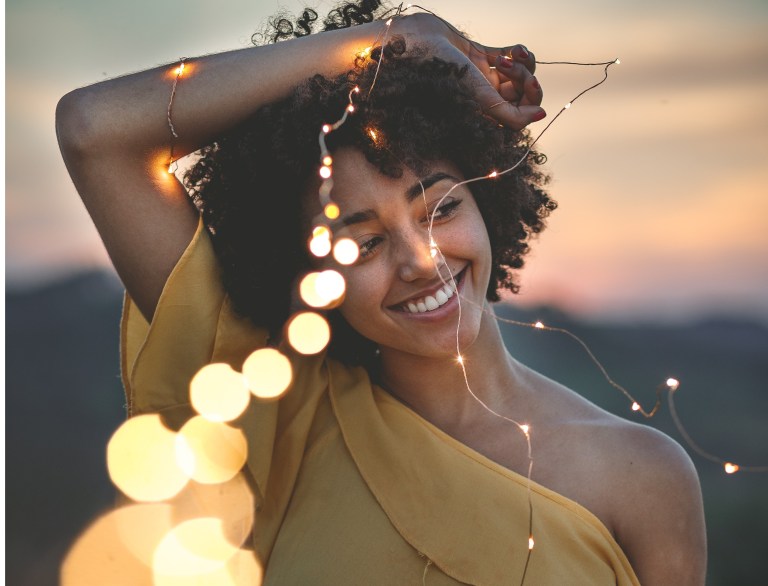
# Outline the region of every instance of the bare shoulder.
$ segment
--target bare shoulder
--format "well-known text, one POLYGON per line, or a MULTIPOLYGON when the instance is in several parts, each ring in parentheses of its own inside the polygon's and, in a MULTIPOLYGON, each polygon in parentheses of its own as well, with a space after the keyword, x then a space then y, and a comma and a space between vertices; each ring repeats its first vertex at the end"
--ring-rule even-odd
POLYGON ((610 530, 626 554, 643 585, 672 584, 687 586, 703 584, 706 570, 706 542, 701 491, 697 473, 689 456, 677 442, 656 429, 625 420, 601 409, 566 388, 547 380, 543 382, 548 412, 541 415, 549 422, 547 457, 560 465, 563 476, 553 476, 553 484, 560 482, 568 496, 594 512, 610 530))

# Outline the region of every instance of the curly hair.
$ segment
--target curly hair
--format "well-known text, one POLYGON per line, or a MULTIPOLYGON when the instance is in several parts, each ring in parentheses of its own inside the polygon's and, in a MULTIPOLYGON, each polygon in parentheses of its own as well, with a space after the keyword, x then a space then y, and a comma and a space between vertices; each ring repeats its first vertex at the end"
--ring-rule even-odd
MULTIPOLYGON (((514 270, 522 268, 530 237, 543 230, 545 218, 557 205, 542 189, 548 178, 540 171, 544 156, 529 150, 530 135, 504 127, 483 114, 472 89, 467 68, 429 56, 427 48, 407 47, 403 39, 397 37, 366 59, 359 59, 353 70, 331 79, 317 75, 300 85, 289 97, 259 109, 247 121, 202 150, 200 159, 185 177, 185 184, 201 211, 222 268, 224 286, 236 311, 276 335, 289 317, 293 288, 298 277, 312 268, 306 249, 307 228, 300 214, 304 195, 317 174, 320 154, 317 138, 321 125, 343 113, 354 85, 363 89, 355 98, 355 112, 342 127, 325 137, 331 152, 344 146, 357 149, 386 176, 400 177, 405 167, 422 176, 434 161, 451 161, 465 177, 483 176, 493 169, 506 169, 523 160, 514 170, 491 181, 475 182, 470 186, 488 231, 492 252, 492 272, 486 299, 498 302, 500 290, 518 291, 514 270), (375 79, 375 90, 367 95, 375 79)), ((329 315, 334 335, 328 352, 348 364, 361 364, 371 367, 374 345, 352 330, 336 310, 329 315)), ((336 26, 345 13, 341 7, 329 24, 336 26)))

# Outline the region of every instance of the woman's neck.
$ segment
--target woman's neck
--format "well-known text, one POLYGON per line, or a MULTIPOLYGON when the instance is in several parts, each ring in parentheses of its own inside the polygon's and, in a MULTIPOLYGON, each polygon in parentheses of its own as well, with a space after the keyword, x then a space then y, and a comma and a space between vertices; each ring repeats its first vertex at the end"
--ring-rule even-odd
POLYGON ((433 358, 381 348, 381 383, 387 391, 430 422, 448 433, 469 429, 488 420, 490 413, 479 403, 478 398, 491 409, 508 416, 513 415, 525 386, 518 367, 505 348, 499 329, 490 308, 486 305, 477 338, 470 346, 461 350, 466 376, 456 356, 433 358))

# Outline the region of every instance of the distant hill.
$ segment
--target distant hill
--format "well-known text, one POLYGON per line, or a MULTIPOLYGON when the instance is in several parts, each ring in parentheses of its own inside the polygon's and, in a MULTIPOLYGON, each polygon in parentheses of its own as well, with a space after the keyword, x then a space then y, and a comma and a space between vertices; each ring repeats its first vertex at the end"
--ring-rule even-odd
MULTIPOLYGON (((57 584, 58 565, 69 544, 93 517, 113 504, 114 494, 105 470, 105 446, 112 432, 124 419, 124 401, 119 378, 118 330, 123 288, 110 273, 88 272, 36 289, 6 293, 6 582, 18 586, 43 586, 57 584)), ((683 382, 676 396, 679 414, 700 445, 740 462, 768 463, 768 328, 764 325, 726 319, 714 319, 681 326, 582 323, 550 307, 526 312, 507 306, 498 306, 499 316, 529 322, 541 319, 546 325, 567 328, 585 340, 616 380, 630 389, 645 406, 653 403, 655 386, 671 375, 683 382)), ((709 585, 763 585, 768 566, 764 550, 768 535, 768 475, 725 475, 720 468, 693 455, 703 482, 710 546, 709 585)), ((625 399, 605 382, 578 344, 561 334, 505 325, 501 329, 512 354, 528 365, 565 384, 610 411, 638 421, 625 399)), ((649 423, 680 440, 664 405, 660 414, 649 423)))

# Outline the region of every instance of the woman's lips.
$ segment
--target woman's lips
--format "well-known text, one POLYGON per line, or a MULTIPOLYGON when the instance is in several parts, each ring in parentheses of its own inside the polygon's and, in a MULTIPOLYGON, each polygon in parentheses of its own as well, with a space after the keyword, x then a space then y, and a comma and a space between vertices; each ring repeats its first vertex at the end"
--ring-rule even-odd
POLYGON ((453 278, 439 288, 434 294, 410 300, 395 307, 396 310, 406 313, 415 314, 427 314, 436 310, 447 303, 456 294, 456 290, 464 277, 465 268, 453 278))

